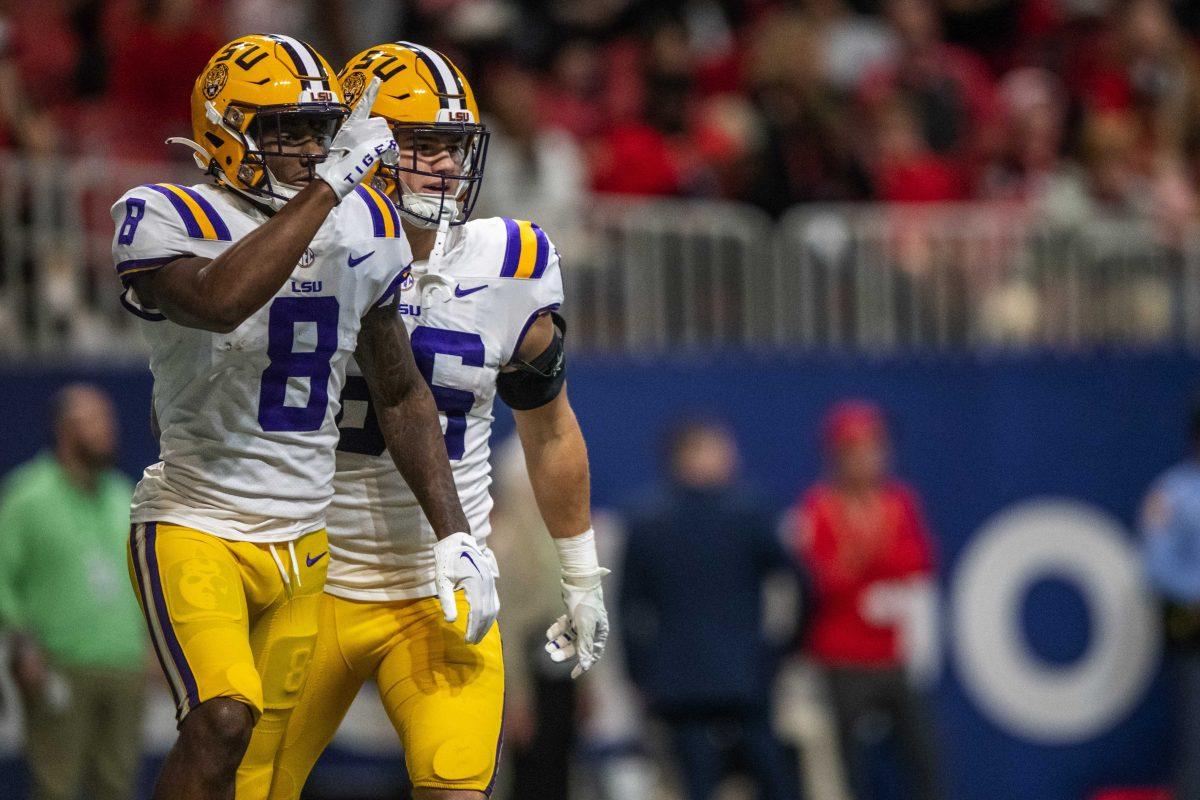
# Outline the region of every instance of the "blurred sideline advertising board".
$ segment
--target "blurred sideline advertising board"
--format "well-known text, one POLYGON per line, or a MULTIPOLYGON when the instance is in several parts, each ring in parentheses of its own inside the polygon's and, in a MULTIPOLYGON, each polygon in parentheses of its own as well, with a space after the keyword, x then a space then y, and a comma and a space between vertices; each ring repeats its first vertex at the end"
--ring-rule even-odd
MULTIPOLYGON (((721 352, 705 357, 655 360, 572 358, 571 397, 590 443, 596 505, 614 506, 660 477, 659 445, 662 426, 688 412, 714 412, 729 418, 741 441, 747 473, 782 510, 820 471, 819 418, 830 402, 847 396, 872 398, 885 406, 895 431, 898 472, 920 490, 939 548, 940 629, 933 639, 933 693, 949 798, 967 800, 1083 800, 1101 787, 1161 783, 1168 773, 1168 707, 1154 605, 1145 594, 1133 540, 1137 506, 1151 479, 1184 454, 1188 407, 1200 359, 1176 353, 923 357, 805 356, 721 352)), ((44 425, 44 399, 68 379, 94 379, 117 395, 124 430, 121 466, 135 472, 156 454, 147 426, 150 379, 143 369, 5 366, 0 411, 7 427, 0 468, 6 470, 38 449, 44 425)), ((509 418, 496 425, 502 434, 512 430, 509 418)))

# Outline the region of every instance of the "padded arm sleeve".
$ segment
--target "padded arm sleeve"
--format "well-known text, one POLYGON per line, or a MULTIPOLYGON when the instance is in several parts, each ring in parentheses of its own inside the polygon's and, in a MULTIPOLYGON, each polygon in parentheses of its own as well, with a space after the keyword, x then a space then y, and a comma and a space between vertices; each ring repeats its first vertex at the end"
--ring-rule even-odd
POLYGON ((564 342, 566 326, 562 317, 555 312, 551 312, 555 330, 552 341, 543 352, 529 362, 513 359, 510 363, 516 370, 501 373, 497 379, 497 393, 504 402, 515 410, 530 410, 546 405, 558 396, 565 382, 565 355, 564 342))

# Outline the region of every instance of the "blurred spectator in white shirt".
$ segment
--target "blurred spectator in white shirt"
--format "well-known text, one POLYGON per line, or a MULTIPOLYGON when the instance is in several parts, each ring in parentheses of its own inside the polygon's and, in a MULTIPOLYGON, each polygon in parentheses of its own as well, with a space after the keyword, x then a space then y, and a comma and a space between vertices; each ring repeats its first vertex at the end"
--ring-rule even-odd
POLYGON ((540 100, 543 96, 536 75, 512 63, 492 67, 485 76, 486 91, 484 121, 493 132, 488 149, 484 180, 475 217, 498 216, 533 220, 551 236, 560 250, 568 257, 581 254, 579 215, 587 192, 588 174, 584 152, 568 132, 547 125, 540 100))

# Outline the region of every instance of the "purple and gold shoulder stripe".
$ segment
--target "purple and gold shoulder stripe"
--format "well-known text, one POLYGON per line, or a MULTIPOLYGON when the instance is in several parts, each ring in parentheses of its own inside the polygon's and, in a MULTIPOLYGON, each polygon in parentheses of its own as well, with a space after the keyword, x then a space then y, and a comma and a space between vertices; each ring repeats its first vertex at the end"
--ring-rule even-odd
POLYGON ((360 185, 354 191, 366 205, 371 217, 375 237, 399 238, 401 234, 401 227, 398 213, 392 203, 381 193, 370 186, 360 185))
POLYGON ((503 218, 506 231, 506 247, 500 276, 521 279, 537 279, 543 276, 549 257, 550 245, 547 237, 539 226, 529 221, 503 218))
POLYGON ((144 187, 160 193, 168 199, 180 217, 190 238, 220 241, 232 241, 229 229, 212 204, 196 191, 188 187, 165 183, 149 184, 144 187))
POLYGON ((129 280, 135 274, 157 270, 166 264, 183 256, 183 254, 176 253, 169 255, 150 258, 125 260, 116 265, 118 276, 124 285, 128 285, 129 280))

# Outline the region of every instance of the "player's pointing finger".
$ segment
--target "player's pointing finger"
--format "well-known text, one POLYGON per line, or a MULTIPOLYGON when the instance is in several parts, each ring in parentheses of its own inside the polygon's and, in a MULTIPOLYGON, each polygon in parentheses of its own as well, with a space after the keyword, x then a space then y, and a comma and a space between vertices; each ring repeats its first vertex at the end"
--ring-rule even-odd
POLYGON ((369 117, 381 85, 381 81, 377 76, 371 80, 350 115, 348 121, 357 121, 365 119, 369 117))

